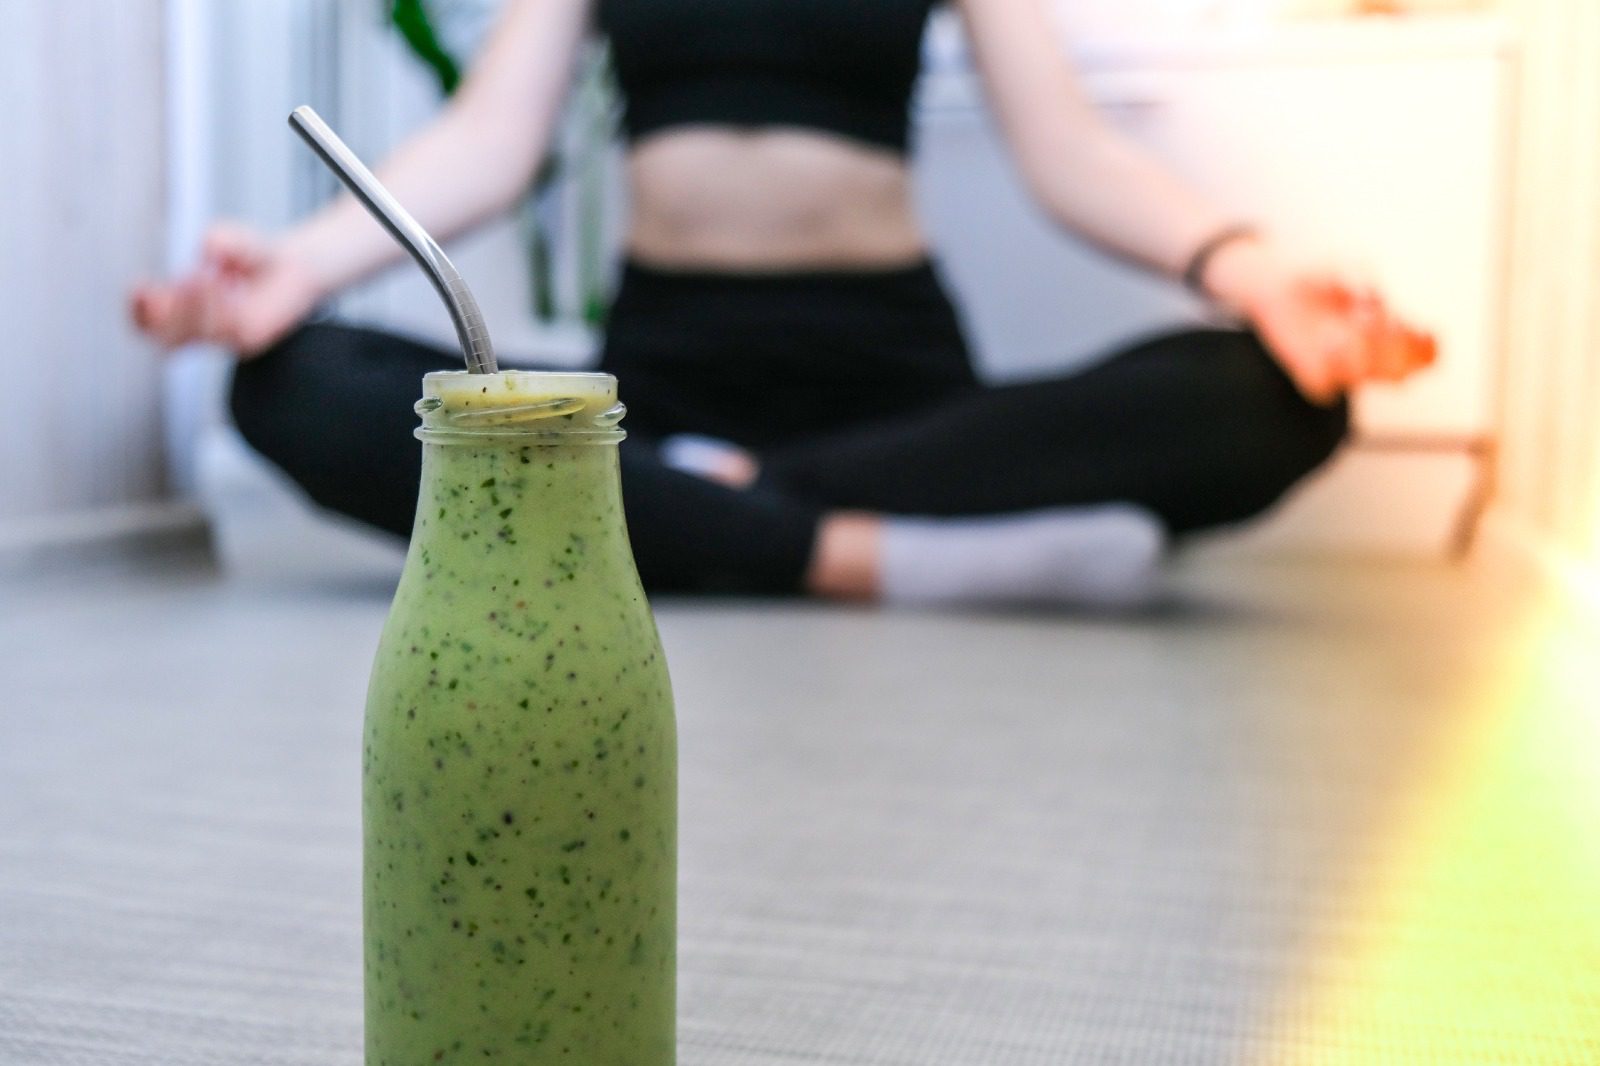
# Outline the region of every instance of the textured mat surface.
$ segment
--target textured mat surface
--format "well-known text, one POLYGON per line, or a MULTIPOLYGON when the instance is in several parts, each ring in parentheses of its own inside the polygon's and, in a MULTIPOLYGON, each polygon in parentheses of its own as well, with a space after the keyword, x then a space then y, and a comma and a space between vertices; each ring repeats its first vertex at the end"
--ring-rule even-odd
MULTIPOLYGON (((1439 571, 1257 570, 1203 577, 1186 611, 1122 623, 1028 617, 956 619, 791 607, 667 603, 660 615, 678 691, 683 758, 681 1062, 697 1066, 1365 1062, 1600 1063, 1600 886, 1600 788, 1574 768, 1600 757, 1591 675, 1562 673, 1527 633, 1521 601, 1476 577, 1439 571)), ((325 1066, 360 1062, 358 739, 366 666, 387 601, 383 581, 222 583, 202 575, 128 572, 32 581, 4 590, 0 647, 0 1062, 12 1066, 325 1066)))

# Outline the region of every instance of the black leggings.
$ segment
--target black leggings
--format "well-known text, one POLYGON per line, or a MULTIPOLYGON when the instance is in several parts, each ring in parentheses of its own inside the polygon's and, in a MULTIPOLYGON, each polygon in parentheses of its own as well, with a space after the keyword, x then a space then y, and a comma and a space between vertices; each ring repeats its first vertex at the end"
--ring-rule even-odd
MULTIPOLYGON (((888 271, 756 276, 663 273, 629 265, 612 312, 601 367, 617 375, 629 413, 621 460, 628 525, 642 577, 651 590, 799 592, 820 517, 837 508, 917 515, 975 515, 1120 501, 1143 505, 1177 535, 1237 522, 1259 514, 1331 455, 1347 431, 1347 409, 1308 404, 1252 334, 1222 330, 1190 331, 1154 338, 1066 377, 995 386, 977 382, 955 313, 930 266, 888 271), (754 487, 739 491, 663 466, 655 452, 662 437, 687 431, 723 438, 754 451, 763 472, 754 487)), ((404 537, 411 527, 421 466, 412 408, 424 372, 461 366, 456 353, 375 331, 330 324, 305 327, 235 373, 230 404, 243 437, 324 506, 404 537)))

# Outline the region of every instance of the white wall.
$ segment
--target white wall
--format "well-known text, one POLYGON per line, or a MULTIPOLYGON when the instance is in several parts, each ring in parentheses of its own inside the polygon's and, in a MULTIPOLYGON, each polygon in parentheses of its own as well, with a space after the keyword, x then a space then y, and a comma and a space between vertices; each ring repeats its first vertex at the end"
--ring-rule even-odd
POLYGON ((1505 0, 1505 8, 1521 28, 1522 58, 1519 145, 1515 162, 1507 373, 1504 381, 1502 507, 1524 529, 1561 554, 1591 565, 1600 564, 1600 63, 1600 5, 1588 0, 1505 0))
MULTIPOLYGON (((1175 27, 1213 25, 1246 26, 1285 19, 1340 17, 1360 13, 1377 5, 1380 0, 1056 0, 1059 18, 1066 27, 1080 33, 1118 33, 1148 29, 1171 32, 1175 27)), ((1397 0, 1399 7, 1409 13, 1438 13, 1480 11, 1494 7, 1497 0, 1397 0)))
MULTIPOLYGON (((169 115, 167 273, 179 274, 193 267, 205 229, 217 217, 236 218, 269 232, 281 228, 332 192, 333 179, 289 131, 285 119, 291 108, 311 100, 324 109, 333 97, 334 0, 275 0, 271 3, 237 3, 224 0, 167 0, 168 34, 167 87, 169 115)), ((201 444, 224 419, 222 399, 232 359, 203 346, 194 346, 170 358, 165 382, 166 426, 171 477, 176 491, 190 497, 198 490, 201 444)))
POLYGON ((5 195, 0 197, 0 247, 5 257, 0 312, 5 334, 0 353, 8 402, 0 424, 0 544, 37 535, 103 512, 154 503, 166 497, 159 409, 160 364, 125 324, 125 285, 137 275, 160 272, 164 245, 163 5, 160 0, 9 0, 3 5, 7 55, 0 67, 0 98, 8 102, 0 130, 0 172, 5 175, 5 195))

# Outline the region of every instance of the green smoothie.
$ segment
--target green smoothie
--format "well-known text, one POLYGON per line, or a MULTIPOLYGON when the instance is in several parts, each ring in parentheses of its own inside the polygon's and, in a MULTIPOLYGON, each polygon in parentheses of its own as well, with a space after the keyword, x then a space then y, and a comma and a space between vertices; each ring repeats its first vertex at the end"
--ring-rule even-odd
POLYGON ((639 583, 624 527, 617 468, 615 380, 607 376, 507 371, 496 375, 430 374, 424 381, 422 486, 409 554, 374 664, 366 712, 364 755, 366 1057, 369 1066, 492 1062, 594 1066, 666 1066, 675 1060, 676 741, 670 685, 655 626, 639 583))

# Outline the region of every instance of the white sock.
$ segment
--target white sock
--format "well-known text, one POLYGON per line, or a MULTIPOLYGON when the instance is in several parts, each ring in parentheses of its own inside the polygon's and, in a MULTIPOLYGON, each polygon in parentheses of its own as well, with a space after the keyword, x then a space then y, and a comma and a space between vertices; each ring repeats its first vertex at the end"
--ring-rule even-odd
POLYGON ((702 435, 684 433, 663 438, 658 449, 658 456, 666 466, 706 479, 741 487, 754 480, 755 462, 748 452, 729 441, 702 435))
POLYGON ((881 587, 884 602, 912 606, 987 605, 1050 605, 1126 609, 1150 602, 1155 593, 1164 539, 1161 523, 1146 510, 1125 503, 968 518, 886 518, 883 525, 881 587))

